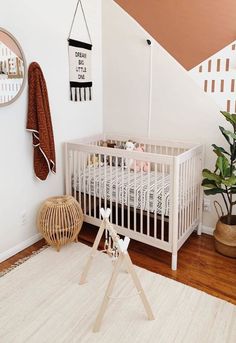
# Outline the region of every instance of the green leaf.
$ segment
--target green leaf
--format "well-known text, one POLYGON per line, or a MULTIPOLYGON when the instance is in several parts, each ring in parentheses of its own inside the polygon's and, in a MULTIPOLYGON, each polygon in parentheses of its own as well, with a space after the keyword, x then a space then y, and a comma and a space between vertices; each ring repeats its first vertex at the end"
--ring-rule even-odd
POLYGON ((236 176, 234 175, 233 174, 230 178, 223 180, 222 179, 222 183, 228 187, 233 187, 231 186, 236 185, 236 176))
POLYGON ((231 145, 230 138, 229 139, 228 135, 225 134, 225 129, 223 127, 219 126, 219 128, 221 132, 229 144, 231 145))
POLYGON ((212 144, 212 147, 215 149, 213 150, 218 156, 222 156, 222 154, 226 154, 230 156, 230 154, 223 148, 216 145, 217 144, 212 144))
POLYGON ((208 188, 218 188, 218 187, 215 181, 206 179, 203 179, 202 184, 203 187, 208 188))
POLYGON ((235 140, 236 138, 236 134, 234 132, 227 130, 224 129, 224 133, 228 136, 235 140))
POLYGON ((231 187, 230 189, 230 193, 235 194, 236 194, 236 187, 231 187))
POLYGON ((227 158, 224 156, 219 156, 217 159, 216 163, 216 167, 220 170, 220 172, 224 178, 226 176, 226 172, 229 166, 229 162, 227 158))
POLYGON ((231 169, 230 165, 225 171, 225 173, 224 177, 227 178, 231 177, 233 172, 234 172, 235 168, 233 166, 231 171, 231 169))
POLYGON ((203 169, 202 174, 203 177, 209 180, 213 180, 220 184, 222 179, 219 175, 216 174, 211 172, 211 171, 207 169, 203 169))
POLYGON ((226 193, 226 191, 220 188, 216 188, 214 189, 210 189, 204 190, 205 195, 214 195, 224 193, 226 193))
POLYGON ((221 111, 222 115, 223 114, 227 121, 229 121, 232 125, 236 124, 236 114, 230 114, 230 113, 225 111, 221 111))

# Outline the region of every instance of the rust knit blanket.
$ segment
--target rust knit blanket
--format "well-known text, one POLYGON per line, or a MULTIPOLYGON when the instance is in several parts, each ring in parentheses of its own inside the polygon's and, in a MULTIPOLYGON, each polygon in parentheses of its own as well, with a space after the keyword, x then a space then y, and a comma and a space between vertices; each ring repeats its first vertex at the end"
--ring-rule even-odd
POLYGON ((50 112, 48 96, 46 84, 43 73, 38 63, 34 62, 30 64, 28 72, 28 102, 27 129, 32 132, 32 136, 34 151, 34 170, 37 177, 41 180, 45 180, 50 172, 56 173, 56 166, 55 151, 53 131, 50 112))

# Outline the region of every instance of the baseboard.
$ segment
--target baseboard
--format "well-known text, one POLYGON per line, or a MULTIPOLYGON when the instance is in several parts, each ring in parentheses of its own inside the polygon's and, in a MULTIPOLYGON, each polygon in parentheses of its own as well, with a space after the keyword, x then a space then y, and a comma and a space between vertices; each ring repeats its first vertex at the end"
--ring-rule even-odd
POLYGON ((41 234, 38 233, 26 240, 20 243, 6 251, 0 254, 0 262, 2 262, 13 256, 18 253, 40 240, 42 238, 41 234))
POLYGON ((202 233, 208 234, 209 235, 213 235, 214 228, 203 225, 202 226, 202 233))

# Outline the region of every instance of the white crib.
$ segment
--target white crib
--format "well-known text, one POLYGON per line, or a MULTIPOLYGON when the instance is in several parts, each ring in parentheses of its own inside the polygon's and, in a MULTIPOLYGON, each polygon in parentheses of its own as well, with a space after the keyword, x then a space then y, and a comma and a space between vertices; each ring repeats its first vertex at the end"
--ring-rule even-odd
POLYGON ((106 208, 110 207, 112 211, 111 221, 119 234, 128 236, 133 239, 167 251, 172 254, 172 269, 177 270, 177 252, 196 227, 201 235, 202 209, 203 194, 201 187, 201 175, 203 156, 203 146, 194 144, 153 140, 145 138, 130 137, 111 134, 106 134, 65 143, 66 193, 75 197, 80 203, 84 212, 84 221, 100 227, 101 220, 99 208, 106 208), (118 146, 123 142, 131 139, 138 143, 143 144, 145 152, 139 152, 101 146, 105 140, 118 146), (131 159, 134 166, 142 166, 140 171, 129 169, 131 159), (143 166, 146 162, 150 166, 148 171, 143 171, 143 166))

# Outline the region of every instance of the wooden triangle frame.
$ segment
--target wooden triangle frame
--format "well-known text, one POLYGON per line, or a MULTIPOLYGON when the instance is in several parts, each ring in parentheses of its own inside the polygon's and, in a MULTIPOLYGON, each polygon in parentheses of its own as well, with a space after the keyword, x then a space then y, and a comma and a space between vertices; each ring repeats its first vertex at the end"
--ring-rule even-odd
POLYGON ((104 211, 102 208, 101 213, 103 217, 103 220, 98 232, 92 248, 88 259, 81 276, 80 280, 80 284, 84 284, 86 282, 87 276, 93 260, 96 254, 102 236, 105 229, 108 229, 113 241, 113 242, 117 243, 118 253, 119 251, 118 257, 115 261, 114 268, 106 290, 102 303, 94 324, 93 331, 97 333, 100 329, 104 315, 111 297, 114 286, 122 264, 124 264, 128 273, 129 273, 140 297, 149 320, 154 320, 155 318, 151 308, 136 272, 130 257, 127 251, 128 246, 129 242, 129 238, 126 237, 125 240, 120 239, 116 232, 110 223, 108 219, 110 214, 110 210, 104 211))

